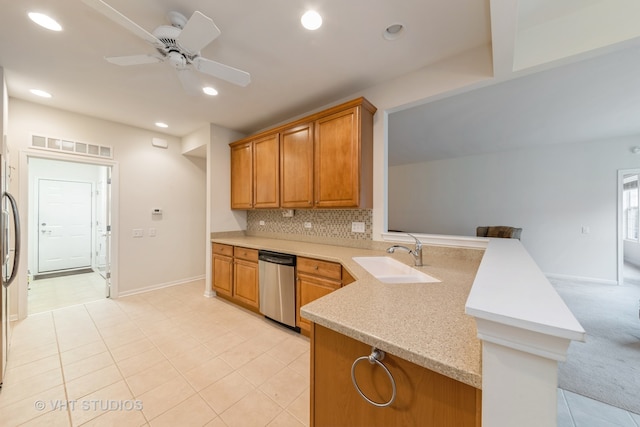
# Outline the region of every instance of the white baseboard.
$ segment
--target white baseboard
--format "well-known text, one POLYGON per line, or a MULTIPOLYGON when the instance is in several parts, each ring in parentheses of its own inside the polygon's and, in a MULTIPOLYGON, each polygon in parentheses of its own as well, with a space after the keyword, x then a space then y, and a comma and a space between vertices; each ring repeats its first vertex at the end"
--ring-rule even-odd
POLYGON ((587 277, 549 273, 545 273, 545 276, 549 279, 565 280, 586 282, 600 284, 614 285, 618 285, 618 282, 615 280, 602 279, 587 277))
POLYGON ((180 285, 196 281, 205 279, 205 275, 195 277, 182 279, 180 280, 152 285, 137 289, 119 292, 118 297, 124 297, 156 290, 173 286, 180 285))

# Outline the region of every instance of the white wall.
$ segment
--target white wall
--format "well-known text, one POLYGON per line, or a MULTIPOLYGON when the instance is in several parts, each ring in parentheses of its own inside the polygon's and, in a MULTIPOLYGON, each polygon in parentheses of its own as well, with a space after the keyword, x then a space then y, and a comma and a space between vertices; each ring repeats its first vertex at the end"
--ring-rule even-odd
POLYGON ((114 147, 114 159, 119 165, 120 198, 118 210, 120 229, 112 231, 118 235, 119 294, 123 295, 163 285, 177 283, 205 276, 205 237, 206 160, 181 155, 180 139, 170 136, 51 108, 11 98, 9 102, 9 144, 15 151, 28 149, 32 133, 78 141, 96 143, 114 147), (153 136, 168 140, 169 149, 152 148, 151 142, 153 136), (164 213, 161 220, 153 219, 150 211, 154 208, 162 208, 164 213), (134 239, 131 234, 134 228, 144 228, 144 237, 134 239), (157 237, 148 237, 148 230, 151 226, 157 229, 157 237))
POLYGON ((635 135, 616 139, 550 146, 415 164, 389 168, 390 187, 404 189, 389 192, 389 217, 394 219, 389 228, 440 234, 474 235, 477 225, 509 225, 523 228, 521 241, 545 274, 577 277, 615 282, 617 273, 617 170, 635 167, 640 163, 640 157, 629 152, 640 136, 635 135), (590 228, 590 234, 582 234, 582 225, 590 228))
POLYGON ((211 232, 218 232, 242 230, 246 230, 246 211, 235 211, 230 209, 230 149, 228 144, 244 137, 246 135, 212 124, 210 127, 210 143, 209 147, 210 173, 210 193, 211 197, 210 216, 211 232))

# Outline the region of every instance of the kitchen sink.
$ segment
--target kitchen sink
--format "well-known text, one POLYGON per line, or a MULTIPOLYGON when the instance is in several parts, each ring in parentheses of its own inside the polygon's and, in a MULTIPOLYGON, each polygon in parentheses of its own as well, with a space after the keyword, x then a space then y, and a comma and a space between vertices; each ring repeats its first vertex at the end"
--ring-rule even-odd
POLYGON ((352 259, 380 281, 386 283, 436 283, 441 281, 394 259, 386 256, 373 256, 371 257, 353 257, 352 259))

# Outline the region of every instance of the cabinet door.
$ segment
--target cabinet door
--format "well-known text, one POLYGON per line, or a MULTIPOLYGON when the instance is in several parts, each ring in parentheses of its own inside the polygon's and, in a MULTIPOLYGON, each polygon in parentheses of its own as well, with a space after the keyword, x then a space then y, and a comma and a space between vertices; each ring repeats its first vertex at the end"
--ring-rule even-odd
POLYGON ((230 297, 232 296, 233 272, 232 264, 233 266, 232 257, 222 256, 214 254, 212 258, 213 278, 213 287, 216 292, 230 297))
POLYGON ((310 208, 313 204, 313 123, 308 123, 288 129, 282 132, 281 141, 281 189, 280 193, 281 197, 281 206, 284 208, 310 208))
POLYGON ((280 204, 280 175, 279 171, 280 163, 280 156, 279 133, 275 133, 264 137, 253 142, 253 179, 254 197, 253 208, 278 208, 280 204))
POLYGON ((231 209, 251 209, 253 206, 253 146, 251 142, 247 142, 231 146, 231 209))
POLYGON ((258 263, 237 259, 236 258, 234 265, 234 298, 235 298, 244 303, 254 307, 259 308, 258 269, 258 263))
MULTIPOLYGON (((390 406, 381 408, 371 405, 360 396, 353 385, 350 372, 355 359, 371 354, 371 346, 315 324, 311 347, 311 426, 365 426, 369 427, 404 426, 439 426, 476 427, 481 425, 481 391, 470 386, 390 354, 386 353, 382 363, 388 368, 396 383, 396 399, 390 406)), ((388 401, 393 393, 391 383, 383 369, 364 360, 357 365, 355 371, 356 380, 363 393, 374 401, 381 403, 388 401)))
POLYGON ((297 308, 296 313, 296 324, 302 330, 308 333, 310 329, 310 321, 300 316, 300 307, 301 307, 338 289, 341 285, 339 281, 330 280, 318 277, 300 273, 298 275, 296 289, 297 308))
POLYGON ((324 208, 337 207, 355 207, 359 206, 360 170, 360 155, 359 108, 355 107, 328 116, 315 121, 315 147, 314 158, 315 206, 324 208))

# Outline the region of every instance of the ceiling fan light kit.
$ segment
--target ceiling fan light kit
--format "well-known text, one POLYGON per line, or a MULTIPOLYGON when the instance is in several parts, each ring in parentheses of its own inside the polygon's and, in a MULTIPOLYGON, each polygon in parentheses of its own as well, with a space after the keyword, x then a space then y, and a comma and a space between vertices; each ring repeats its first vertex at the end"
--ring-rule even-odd
POLYGON ((178 73, 178 78, 186 92, 194 95, 202 92, 202 88, 195 71, 215 77, 243 87, 247 86, 251 82, 250 74, 242 70, 200 56, 200 51, 218 37, 221 32, 212 19, 196 10, 188 20, 184 15, 174 11, 169 12, 167 16, 171 24, 158 26, 152 34, 101 0, 83 0, 83 2, 111 20, 149 43, 156 48, 157 54, 142 54, 126 56, 106 57, 107 61, 115 65, 126 66, 148 64, 167 60, 178 73))

